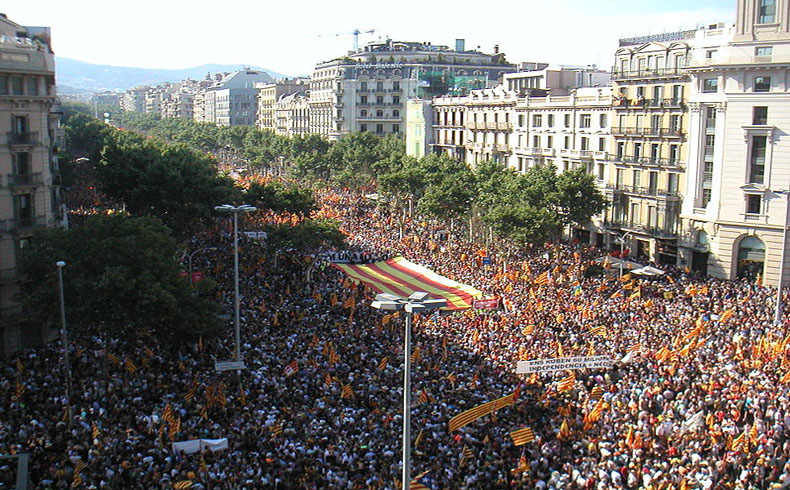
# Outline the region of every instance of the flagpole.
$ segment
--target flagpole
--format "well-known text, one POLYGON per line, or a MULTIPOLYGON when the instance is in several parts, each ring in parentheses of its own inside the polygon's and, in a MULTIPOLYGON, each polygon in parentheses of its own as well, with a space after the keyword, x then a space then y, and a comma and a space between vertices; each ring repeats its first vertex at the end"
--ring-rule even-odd
POLYGON ((62 325, 61 334, 64 352, 64 363, 66 382, 66 397, 68 424, 68 428, 71 429, 72 425, 71 392, 72 383, 71 382, 71 377, 68 339, 66 318, 62 269, 67 264, 63 261, 57 261, 56 264, 58 272, 59 294, 61 321, 62 325))
POLYGON ((404 345, 404 380, 403 411, 404 415, 403 422, 403 468, 402 475, 403 489, 406 489, 410 482, 410 428, 411 412, 410 407, 411 401, 410 384, 411 344, 412 312, 407 310, 404 345))

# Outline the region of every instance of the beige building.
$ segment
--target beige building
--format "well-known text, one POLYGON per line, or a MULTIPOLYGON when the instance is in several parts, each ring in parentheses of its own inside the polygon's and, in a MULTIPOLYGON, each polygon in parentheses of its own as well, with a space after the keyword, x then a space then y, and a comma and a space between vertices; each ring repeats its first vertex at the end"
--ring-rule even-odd
POLYGON ((147 86, 143 86, 139 87, 136 87, 129 89, 120 96, 120 106, 123 111, 132 112, 145 112, 146 108, 146 94, 151 88, 147 86))
POLYGON ((57 144, 61 138, 55 86, 55 58, 50 46, 49 28, 24 27, 0 14, 0 112, 7 116, 0 118, 0 235, 0 356, 38 343, 51 332, 29 325, 15 298, 25 274, 19 264, 20 253, 38 228, 57 225, 59 221, 57 144))
POLYGON ((760 279, 766 284, 777 285, 781 275, 785 286, 790 278, 786 236, 790 207, 790 143, 786 136, 790 130, 790 2, 786 0, 738 0, 735 29, 725 29, 720 43, 707 45, 704 51, 696 53, 689 62, 691 112, 689 134, 688 190, 683 203, 682 262, 716 277, 760 279))
POLYGON ((613 72, 614 118, 611 131, 614 137, 613 157, 607 194, 612 203, 605 220, 607 227, 625 238, 632 255, 659 263, 675 265, 678 261, 678 240, 680 236, 680 207, 685 187, 685 172, 688 159, 688 100, 690 80, 687 68, 690 59, 707 44, 720 42, 723 26, 715 25, 705 28, 620 40, 620 47, 616 52, 613 72))
POLYGON ((515 71, 515 66, 507 62, 496 46, 492 55, 465 49, 464 40, 457 40, 455 48, 420 42, 402 42, 389 40, 371 43, 345 57, 318 64, 312 74, 310 92, 310 132, 335 140, 350 132, 359 131, 380 134, 401 134, 405 129, 406 100, 416 98, 426 100, 439 95, 464 95, 475 89, 490 88, 496 86, 504 74, 515 71))
POLYGON ((299 92, 309 92, 309 86, 310 80, 306 78, 296 78, 280 80, 273 83, 259 83, 255 85, 258 90, 257 103, 258 105, 256 127, 263 130, 275 131, 275 106, 283 95, 299 92))
POLYGON ((279 135, 291 137, 309 135, 309 96, 303 92, 295 92, 297 93, 288 94, 281 96, 279 101, 275 105, 274 109, 275 127, 275 133, 279 135))

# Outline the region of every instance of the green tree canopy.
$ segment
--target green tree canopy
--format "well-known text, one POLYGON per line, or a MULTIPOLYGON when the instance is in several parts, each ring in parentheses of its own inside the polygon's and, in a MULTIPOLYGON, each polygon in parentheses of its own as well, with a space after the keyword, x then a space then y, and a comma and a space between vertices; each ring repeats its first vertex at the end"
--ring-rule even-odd
POLYGON ((97 172, 104 192, 109 196, 125 204, 127 211, 135 215, 149 215, 158 217, 180 236, 190 233, 202 220, 213 216, 215 205, 239 201, 240 193, 230 178, 220 177, 210 158, 191 150, 183 145, 170 145, 154 140, 135 141, 124 136, 118 142, 105 148, 97 172))
POLYGON ((318 209, 312 190, 294 185, 287 186, 278 182, 274 182, 267 184, 263 184, 255 183, 251 184, 244 198, 245 201, 260 208, 269 209, 275 212, 286 212, 306 217, 318 209))
POLYGON ((86 331, 99 327, 114 335, 130 337, 140 330, 145 330, 166 341, 178 341, 211 336, 217 332, 216 306, 213 302, 196 296, 184 279, 178 276, 179 266, 175 259, 176 243, 167 227, 156 218, 116 216, 93 216, 74 230, 50 229, 37 233, 29 246, 24 248, 23 265, 31 280, 23 284, 22 298, 28 310, 36 313, 41 321, 56 324, 59 320, 59 307, 56 262, 62 260, 67 263, 63 271, 67 319, 71 329, 86 331))

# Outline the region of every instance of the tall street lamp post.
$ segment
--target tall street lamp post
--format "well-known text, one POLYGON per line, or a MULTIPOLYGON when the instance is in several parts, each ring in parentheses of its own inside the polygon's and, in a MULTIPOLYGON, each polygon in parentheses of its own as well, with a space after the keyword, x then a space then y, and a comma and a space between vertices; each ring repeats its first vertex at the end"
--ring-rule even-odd
POLYGON ((62 269, 67 264, 63 261, 57 261, 56 264, 58 272, 59 296, 61 320, 61 337, 64 353, 64 367, 66 379, 66 399, 68 424, 69 430, 72 426, 72 412, 70 400, 71 398, 71 388, 72 388, 68 340, 65 307, 63 279, 62 269))
POLYGON ((619 262, 620 260, 619 269, 619 276, 622 277, 623 275, 624 260, 623 256, 624 252, 624 246, 626 238, 633 234, 630 232, 626 232, 621 236, 614 232, 610 232, 610 233, 620 245, 620 251, 619 262))
POLYGON ((403 400, 403 431, 402 438, 403 452, 402 456, 403 462, 402 476, 403 488, 407 488, 411 481, 410 472, 410 434, 411 424, 410 420, 411 402, 410 375, 411 353, 411 338, 412 314, 432 310, 446 306, 447 302, 445 299, 429 299, 428 292, 414 292, 406 299, 387 293, 382 293, 377 295, 371 306, 378 309, 387 310, 406 310, 406 323, 404 339, 404 377, 403 400))
MULTIPOLYGON (((240 343, 240 310, 239 287, 239 273, 238 250, 238 214, 256 211, 256 207, 244 204, 237 206, 233 206, 229 204, 215 206, 215 211, 226 213, 233 213, 234 235, 234 292, 235 298, 234 302, 235 316, 235 362, 241 362, 240 343)), ((236 373, 240 375, 240 371, 236 373)))
POLYGON ((788 233, 788 222, 790 222, 790 190, 785 190, 781 191, 773 191, 778 194, 787 196, 785 220, 782 225, 783 230, 782 247, 779 268, 779 277, 777 287, 776 307, 775 310, 774 321, 775 325, 780 325, 782 321, 782 292, 784 276, 788 233))

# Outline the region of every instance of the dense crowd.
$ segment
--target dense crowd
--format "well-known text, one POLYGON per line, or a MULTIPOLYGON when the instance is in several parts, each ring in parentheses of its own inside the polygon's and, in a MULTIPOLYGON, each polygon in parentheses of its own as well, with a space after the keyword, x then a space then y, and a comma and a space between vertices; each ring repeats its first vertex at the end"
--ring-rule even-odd
MULTIPOLYGON (((351 193, 335 190, 323 192, 321 215, 341 219, 352 248, 350 258, 401 256, 503 299, 505 310, 475 310, 417 318, 413 340, 413 474, 428 472, 423 482, 437 489, 549 488, 554 489, 766 489, 790 480, 790 419, 786 325, 772 325, 773 290, 751 283, 699 278, 674 268, 659 278, 621 280, 614 269, 595 276, 585 272, 602 251, 572 243, 518 252, 481 248, 431 222, 400 220, 351 193), (612 369, 578 370, 568 387, 569 372, 515 375, 516 360, 605 354, 618 361, 612 369), (447 421, 464 410, 517 391, 518 402, 450 434, 447 421), (526 426, 533 429, 536 440, 516 447, 509 433, 526 426), (592 423, 590 414, 597 405, 600 414, 592 423)), ((232 357, 232 337, 185 345, 176 352, 164 349, 148 335, 123 343, 105 337, 99 328, 76 337, 70 347, 74 382, 72 427, 68 429, 60 344, 29 351, 0 365, 0 453, 30 453, 30 474, 35 488, 169 489, 179 487, 214 489, 295 488, 394 489, 399 487, 402 386, 403 322, 370 307, 373 292, 346 279, 324 259, 281 254, 273 260, 262 242, 241 238, 242 351, 247 367, 238 381, 234 372, 215 373, 214 362, 232 357), (228 450, 175 455, 171 441, 229 438, 228 450)), ((190 250, 214 246, 195 255, 193 267, 219 282, 217 300, 232 305, 232 240, 226 220, 191 241, 190 250)), ((13 463, 0 460, 0 481, 12 481, 13 463)))

